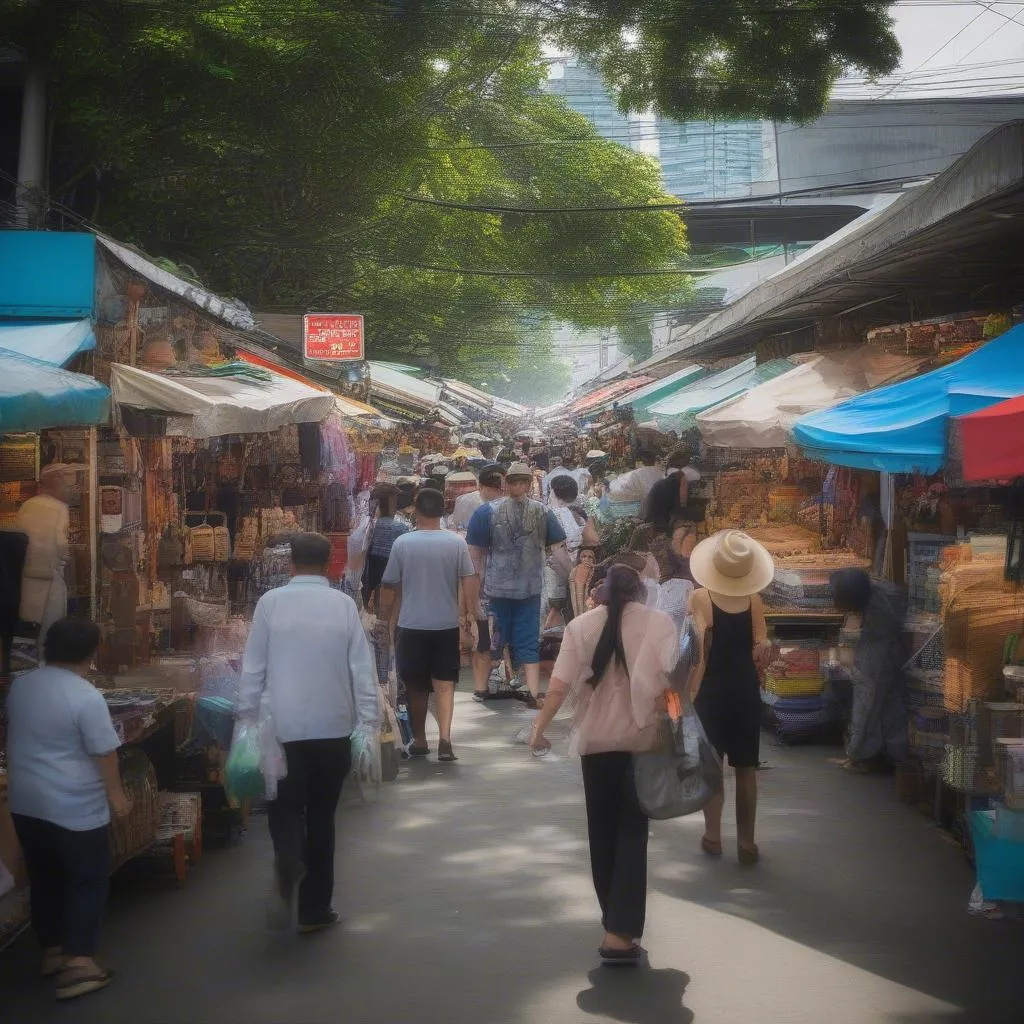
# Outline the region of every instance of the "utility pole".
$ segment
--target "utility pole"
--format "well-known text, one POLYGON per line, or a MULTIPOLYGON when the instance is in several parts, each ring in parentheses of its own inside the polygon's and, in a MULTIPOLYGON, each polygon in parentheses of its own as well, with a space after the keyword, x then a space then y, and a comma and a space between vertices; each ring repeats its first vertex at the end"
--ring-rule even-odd
POLYGON ((21 117, 19 155, 17 174, 18 182, 16 198, 18 225, 24 228, 37 228, 43 225, 43 191, 45 187, 46 161, 46 92, 47 80, 45 68, 39 63, 26 58, 21 117))

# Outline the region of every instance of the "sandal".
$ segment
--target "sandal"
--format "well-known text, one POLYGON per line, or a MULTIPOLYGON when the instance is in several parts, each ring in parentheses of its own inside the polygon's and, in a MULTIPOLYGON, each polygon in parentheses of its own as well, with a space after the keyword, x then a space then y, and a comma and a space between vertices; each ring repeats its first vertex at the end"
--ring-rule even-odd
POLYGON ((412 742, 407 749, 406 752, 409 757, 426 757, 430 752, 430 747, 426 744, 420 746, 412 742))
POLYGON ((738 849, 738 860, 741 865, 750 866, 757 864, 760 860, 759 847, 755 844, 749 847, 744 847, 740 846, 738 849))
POLYGON ((634 943, 629 949, 612 949, 601 946, 597 952, 603 966, 626 966, 635 967, 641 964, 645 951, 639 944, 634 943))
POLYGON ((438 761, 448 763, 457 761, 458 759, 454 753, 450 741, 442 741, 438 742, 438 761))
POLYGON ((720 857, 723 853, 722 841, 714 841, 703 835, 701 839, 701 849, 706 855, 714 857, 720 857))
POLYGON ((114 978, 114 971, 106 969, 80 966, 76 967, 63 967, 57 976, 56 998, 62 1001, 77 998, 100 990, 108 986, 114 978))

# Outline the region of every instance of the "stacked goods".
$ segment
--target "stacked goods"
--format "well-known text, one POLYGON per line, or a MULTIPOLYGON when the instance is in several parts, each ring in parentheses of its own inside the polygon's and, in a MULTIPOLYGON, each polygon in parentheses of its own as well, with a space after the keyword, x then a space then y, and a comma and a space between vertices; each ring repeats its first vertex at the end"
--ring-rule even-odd
POLYGON ((780 739, 790 741, 811 738, 835 721, 833 709, 825 697, 821 661, 822 647, 815 642, 786 644, 777 648, 773 659, 765 673, 762 695, 766 715, 774 726, 780 739))
POLYGON ((934 774, 935 767, 943 760, 948 734, 948 714, 943 708, 931 706, 920 706, 910 712, 908 727, 908 737, 911 751, 923 764, 931 769, 930 774, 934 774))
POLYGON ((1014 585, 1004 582, 1002 560, 991 557, 970 557, 970 545, 962 545, 948 555, 947 562, 950 566, 942 575, 939 590, 943 619, 946 657, 943 681, 945 706, 951 712, 963 712, 972 699, 988 700, 998 697, 1002 688, 1001 674, 1006 655, 1007 637, 1024 632, 1024 601, 1014 585))
POLYGON ((780 559, 796 556, 805 556, 821 550, 821 540, 817 532, 798 525, 772 525, 750 528, 749 534, 767 549, 778 565, 780 559))
POLYGON ((936 319, 893 325, 870 330, 867 334, 868 343, 888 353, 931 355, 953 350, 971 350, 984 340, 987 317, 983 314, 952 319, 936 319))
POLYGON ((714 504, 708 515, 710 533, 725 528, 744 528, 765 522, 767 518, 768 498, 771 486, 765 476, 754 468, 725 471, 716 476, 714 490, 714 504))

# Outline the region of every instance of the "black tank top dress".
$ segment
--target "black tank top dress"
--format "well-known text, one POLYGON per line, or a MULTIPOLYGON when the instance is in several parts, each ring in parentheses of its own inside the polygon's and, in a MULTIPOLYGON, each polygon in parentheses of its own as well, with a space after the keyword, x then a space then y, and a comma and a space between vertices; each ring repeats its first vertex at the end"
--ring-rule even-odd
POLYGON ((709 740, 722 757, 726 757, 733 768, 754 768, 758 767, 761 714, 760 683, 753 657, 753 625, 751 608, 737 614, 723 611, 712 602, 713 616, 710 652, 704 676, 694 705, 709 740))

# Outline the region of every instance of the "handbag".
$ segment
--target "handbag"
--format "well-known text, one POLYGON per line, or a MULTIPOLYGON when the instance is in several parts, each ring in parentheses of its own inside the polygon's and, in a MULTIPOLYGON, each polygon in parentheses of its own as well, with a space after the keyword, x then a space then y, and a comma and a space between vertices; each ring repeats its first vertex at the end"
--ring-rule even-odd
POLYGON ((666 694, 666 712, 662 715, 655 747, 647 752, 635 754, 633 758, 634 781, 639 805, 649 818, 661 820, 687 815, 702 810, 723 785, 722 765, 717 753, 708 740, 697 714, 687 694, 669 690, 666 694))

